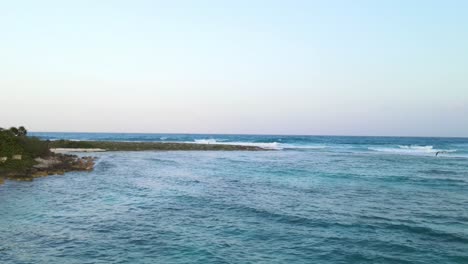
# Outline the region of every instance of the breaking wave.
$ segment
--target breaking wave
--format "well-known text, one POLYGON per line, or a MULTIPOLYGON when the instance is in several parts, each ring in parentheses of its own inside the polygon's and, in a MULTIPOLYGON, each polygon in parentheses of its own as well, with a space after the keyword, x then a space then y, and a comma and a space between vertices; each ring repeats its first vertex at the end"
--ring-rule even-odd
POLYGON ((452 153, 458 151, 454 149, 437 149, 432 146, 404 145, 400 145, 397 147, 370 147, 367 149, 374 151, 380 152, 384 152, 398 154, 420 155, 433 155, 437 153, 437 152, 444 153, 452 153))
POLYGON ((194 139, 195 143, 202 144, 219 144, 220 142, 218 140, 214 139, 195 139, 195 141, 194 139))
MULTIPOLYGON (((200 144, 214 144, 231 145, 250 146, 254 146, 263 148, 268 149, 279 150, 283 149, 283 148, 280 143, 274 142, 269 143, 257 142, 223 142, 219 140, 213 139, 197 139, 196 138, 195 143, 200 144)), ((194 142, 189 142, 192 143, 194 142)))
MULTIPOLYGON (((215 144, 230 145, 251 146, 260 147, 266 149, 278 150, 289 149, 323 149, 328 147, 324 145, 299 145, 289 144, 274 142, 239 142, 231 141, 233 142, 228 142, 218 139, 197 139, 193 141, 198 144, 215 144)), ((190 142, 188 143, 192 143, 194 142, 190 142)))

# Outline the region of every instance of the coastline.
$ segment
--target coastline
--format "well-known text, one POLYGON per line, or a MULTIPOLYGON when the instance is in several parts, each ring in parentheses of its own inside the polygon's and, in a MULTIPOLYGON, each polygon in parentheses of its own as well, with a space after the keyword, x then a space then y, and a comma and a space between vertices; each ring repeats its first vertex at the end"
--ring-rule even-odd
POLYGON ((69 152, 78 149, 90 151, 92 150, 101 151, 143 151, 147 150, 158 151, 266 151, 267 149, 255 146, 232 145, 224 144, 207 144, 189 143, 167 142, 133 142, 111 141, 81 141, 58 140, 48 142, 50 148, 69 152))
POLYGON ((91 156, 81 157, 76 155, 62 154, 56 154, 54 153, 46 157, 38 157, 34 159, 35 163, 33 166, 24 170, 10 171, 3 172, 0 176, 0 184, 4 183, 5 179, 20 181, 31 181, 35 178, 43 177, 53 175, 62 175, 67 172, 76 171, 93 171, 96 158, 91 156))
POLYGON ((21 181, 31 181, 35 178, 53 175, 62 175, 67 172, 76 171, 93 171, 97 157, 87 156, 78 156, 70 153, 85 153, 115 151, 266 151, 266 149, 254 146, 229 145, 221 144, 170 143, 168 142, 131 142, 109 141, 80 141, 58 140, 56 141, 40 141, 47 145, 50 154, 42 157, 34 157, 32 165, 16 170, 12 170, 0 171, 0 185, 4 183, 5 179, 21 181))

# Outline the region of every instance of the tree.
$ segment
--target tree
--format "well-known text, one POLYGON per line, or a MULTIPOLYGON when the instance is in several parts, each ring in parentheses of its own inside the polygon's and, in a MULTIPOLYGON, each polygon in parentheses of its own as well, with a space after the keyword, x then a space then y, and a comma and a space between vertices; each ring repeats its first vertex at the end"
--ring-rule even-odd
POLYGON ((19 130, 15 127, 11 127, 9 130, 14 136, 18 136, 19 132, 19 130))
POLYGON ((26 131, 25 127, 21 126, 18 128, 18 136, 26 136, 27 134, 27 129, 26 131))
MULTIPOLYGON (((22 126, 18 127, 20 128, 13 127, 9 128, 11 129, 5 130, 6 131, 17 137, 23 137, 27 135, 27 130, 22 126)), ((2 131, 1 129, 0 131, 2 131)))

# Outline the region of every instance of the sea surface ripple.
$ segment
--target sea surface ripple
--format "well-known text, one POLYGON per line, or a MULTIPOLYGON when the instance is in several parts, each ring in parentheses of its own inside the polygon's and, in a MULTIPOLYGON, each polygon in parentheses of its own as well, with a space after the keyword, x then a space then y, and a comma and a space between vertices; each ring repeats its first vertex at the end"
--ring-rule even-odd
MULTIPOLYGON (((447 140, 417 139, 359 139, 314 139, 307 143, 264 136, 246 142, 261 143, 284 142, 279 144, 297 147, 263 152, 186 152, 116 152, 96 153, 98 160, 94 171, 88 173, 76 172, 36 179, 31 182, 6 181, 0 188, 0 263, 255 263, 468 263, 468 158, 463 158, 464 148, 468 148, 468 139, 447 140), (457 150, 436 158, 430 149, 457 150), (404 151, 376 151, 368 148, 392 149, 404 151)), ((216 136, 198 135, 191 139, 184 138, 180 141, 211 140, 216 136)), ((229 142, 229 136, 217 136, 222 140, 229 142)))

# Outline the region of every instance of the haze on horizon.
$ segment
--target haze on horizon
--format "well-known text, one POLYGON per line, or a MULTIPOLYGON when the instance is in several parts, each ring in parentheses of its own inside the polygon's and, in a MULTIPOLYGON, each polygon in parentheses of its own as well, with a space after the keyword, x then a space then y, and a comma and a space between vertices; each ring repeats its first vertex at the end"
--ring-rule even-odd
POLYGON ((431 136, 468 136, 468 1, 280 1, 26 1, 1 1, 0 7, 0 127, 24 125, 31 131, 128 132, 180 133, 216 133, 431 136))

